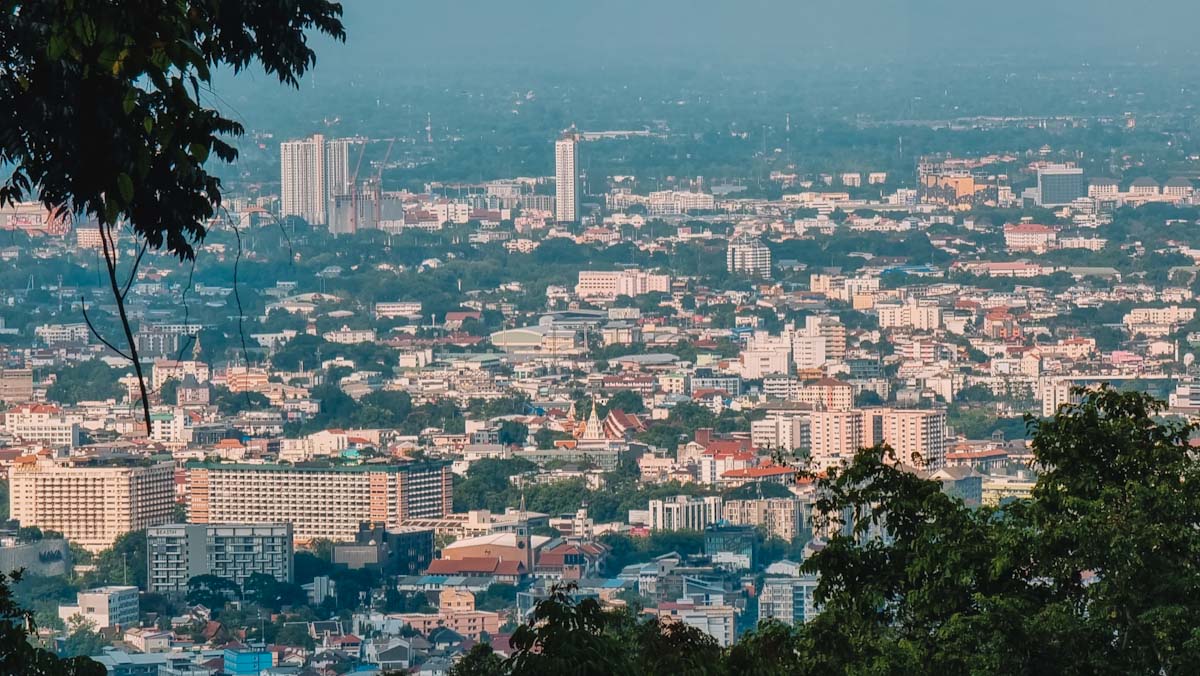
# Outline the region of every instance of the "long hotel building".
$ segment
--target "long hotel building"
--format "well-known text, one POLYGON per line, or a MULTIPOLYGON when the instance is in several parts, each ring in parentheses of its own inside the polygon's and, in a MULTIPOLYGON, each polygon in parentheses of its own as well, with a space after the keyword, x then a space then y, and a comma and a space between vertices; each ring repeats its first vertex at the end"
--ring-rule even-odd
POLYGON ((97 466, 77 465, 30 456, 17 459, 10 472, 10 516, 22 525, 61 532, 68 540, 94 553, 110 547, 118 537, 128 532, 171 522, 174 510, 174 468, 172 463, 166 462, 145 466, 97 466))
POLYGON ((195 524, 292 523, 296 541, 305 542, 318 538, 340 541, 353 541, 363 521, 385 524, 386 528, 398 528, 405 519, 440 517, 452 511, 452 476, 449 463, 426 462, 395 465, 314 466, 270 464, 188 463, 188 521, 195 524))

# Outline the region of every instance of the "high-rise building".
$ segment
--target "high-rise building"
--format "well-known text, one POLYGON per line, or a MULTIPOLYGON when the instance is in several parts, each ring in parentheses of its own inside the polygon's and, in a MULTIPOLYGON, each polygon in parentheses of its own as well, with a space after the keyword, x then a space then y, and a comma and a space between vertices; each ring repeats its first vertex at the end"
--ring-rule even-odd
POLYGON ((281 582, 291 582, 293 578, 293 538, 291 523, 269 524, 174 524, 151 527, 147 532, 147 592, 177 594, 185 592, 190 578, 202 575, 212 575, 234 581, 240 586, 253 574, 266 574, 281 582))
POLYGON ((733 500, 725 501, 723 507, 723 518, 731 524, 762 527, 773 537, 789 542, 799 537, 807 526, 807 521, 802 503, 796 497, 787 498, 768 498, 733 500))
POLYGON ((328 222, 329 201, 335 196, 348 193, 350 185, 349 148, 355 141, 348 139, 327 140, 322 134, 315 134, 311 138, 282 142, 281 147, 281 216, 298 216, 315 225, 322 225, 328 222))
POLYGON ((577 133, 572 129, 562 135, 555 143, 555 172, 556 182, 555 219, 559 222, 575 222, 579 220, 580 197, 578 189, 579 172, 577 161, 577 154, 579 138, 577 133))
POLYGON ((704 497, 692 497, 679 495, 673 498, 649 501, 649 527, 653 530, 673 531, 678 530, 702 530, 707 526, 717 522, 722 518, 722 499, 716 496, 704 497))
POLYGON ((891 446, 900 462, 925 469, 937 470, 944 466, 947 442, 946 437, 946 414, 944 410, 898 409, 863 409, 863 446, 872 446, 883 441, 891 446))
POLYGON ((736 273, 766 278, 771 276, 771 251, 758 237, 746 234, 735 237, 729 244, 727 251, 727 270, 732 273, 736 273))
POLYGON ((818 611, 814 598, 814 593, 819 581, 816 576, 805 576, 795 577, 768 577, 764 579, 759 601, 759 621, 774 620, 790 625, 799 625, 812 620, 818 611))
POLYGON ((1061 206, 1071 204, 1075 199, 1086 196, 1087 192, 1085 187, 1082 168, 1067 165, 1053 164, 1038 168, 1037 202, 1038 206, 1061 206))
POLYGON ((10 472, 10 515, 22 525, 60 532, 71 541, 94 553, 110 547, 118 537, 128 532, 168 523, 174 511, 174 470, 172 462, 165 462, 147 466, 96 466, 74 465, 45 458, 26 457, 17 459, 10 472))
POLYGON ((193 523, 230 524, 291 522, 297 540, 309 541, 318 537, 337 541, 354 541, 363 520, 382 524, 387 528, 397 528, 404 519, 440 517, 452 511, 452 477, 448 463, 429 462, 390 465, 319 466, 268 464, 188 463, 189 521, 193 523))

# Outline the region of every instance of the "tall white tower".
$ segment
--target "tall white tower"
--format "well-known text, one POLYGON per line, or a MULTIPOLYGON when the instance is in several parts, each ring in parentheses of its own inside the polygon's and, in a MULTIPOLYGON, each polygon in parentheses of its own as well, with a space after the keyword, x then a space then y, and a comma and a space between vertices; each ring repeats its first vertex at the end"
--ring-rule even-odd
POLYGON ((577 160, 578 135, 573 128, 561 136, 555 143, 556 179, 556 210, 555 219, 559 222, 577 222, 579 215, 578 171, 577 160))
POLYGON ((322 134, 315 134, 311 138, 282 142, 281 147, 281 216, 298 216, 315 225, 328 224, 328 205, 333 196, 347 193, 349 189, 349 148, 355 141, 348 139, 327 140, 322 134))

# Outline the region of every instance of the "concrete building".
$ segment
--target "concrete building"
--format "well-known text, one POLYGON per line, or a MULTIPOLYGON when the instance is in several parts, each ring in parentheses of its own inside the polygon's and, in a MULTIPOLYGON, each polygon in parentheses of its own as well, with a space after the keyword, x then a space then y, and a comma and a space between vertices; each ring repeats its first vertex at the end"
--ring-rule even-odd
POLYGON ((268 524, 174 524, 152 527, 147 530, 147 592, 177 594, 186 591, 188 580, 199 575, 212 575, 234 581, 240 586, 254 573, 268 574, 280 582, 291 582, 293 578, 293 529, 290 523, 268 524))
POLYGON ((67 416, 59 407, 47 404, 24 404, 10 409, 4 413, 2 430, 21 441, 41 443, 54 448, 74 448, 80 444, 80 433, 78 417, 67 416))
POLYGON ((666 531, 687 530, 701 531, 707 526, 717 522, 722 518, 722 498, 714 496, 700 497, 678 496, 669 499, 649 501, 649 527, 653 530, 662 530, 666 531))
POLYGON ((399 527, 404 519, 439 517, 452 511, 452 476, 449 463, 430 462, 388 465, 315 466, 266 464, 188 463, 189 520, 194 523, 292 523, 296 540, 309 541, 315 538, 326 538, 336 541, 354 541, 362 521, 380 522, 388 528, 399 527))
POLYGON ((24 368, 20 369, 0 369, 0 402, 11 404, 31 401, 33 397, 33 380, 32 369, 24 368))
POLYGON ((17 460, 10 472, 10 515, 24 525, 60 532, 69 540, 95 553, 109 547, 124 533, 170 522, 174 508, 174 466, 169 462, 145 466, 81 466, 28 456, 17 460))
POLYGON ((771 250, 757 237, 744 234, 734 238, 728 245, 727 252, 727 270, 732 273, 744 274, 752 277, 769 278, 771 274, 771 250))
POLYGON ((670 289, 670 276, 654 274, 642 270, 631 269, 619 271, 580 271, 574 293, 582 300, 614 300, 619 296, 629 296, 633 297, 654 292, 668 293, 670 289))
POLYGON ((309 138, 283 142, 280 147, 281 157, 281 217, 298 216, 315 225, 325 225, 328 221, 328 204, 334 196, 347 194, 350 182, 349 149, 356 142, 349 140, 327 140, 322 134, 316 134, 309 138))
POLYGON ((579 188, 579 175, 577 158, 579 135, 572 129, 561 136, 555 143, 555 175, 556 183, 555 220, 559 222, 577 222, 579 218, 580 199, 579 188))
POLYGON ((802 504, 797 498, 763 498, 761 499, 728 500, 723 503, 723 519, 734 525, 763 526, 770 535, 789 543, 802 534, 807 525, 802 504))
POLYGON ((1037 172, 1037 205, 1047 207, 1069 205, 1076 199, 1086 195, 1082 168, 1058 164, 1051 164, 1039 168, 1037 172))
POLYGON ((73 618, 78 617, 93 624, 96 630, 100 630, 112 627, 127 627, 136 626, 139 614, 139 589, 135 586, 107 586, 77 592, 77 603, 60 605, 58 613, 63 622, 69 627, 73 618))
POLYGON ((759 600, 759 622, 766 620, 776 620, 788 625, 802 624, 813 619, 818 612, 813 596, 819 580, 814 576, 802 576, 798 577, 768 577, 764 579, 759 600))
POLYGON ((935 301, 922 301, 911 299, 903 303, 880 303, 876 305, 880 329, 905 329, 919 331, 933 331, 941 327, 941 309, 935 301))
POLYGON ((946 414, 944 410, 894 409, 867 409, 862 412, 864 417, 863 430, 863 446, 870 446, 883 441, 893 448, 898 458, 902 463, 926 469, 936 470, 944 466, 947 445, 946 434, 946 414))
POLYGON ((832 465, 848 462, 855 452, 863 446, 863 421, 859 411, 814 411, 809 415, 812 444, 810 459, 810 470, 821 471, 832 465))

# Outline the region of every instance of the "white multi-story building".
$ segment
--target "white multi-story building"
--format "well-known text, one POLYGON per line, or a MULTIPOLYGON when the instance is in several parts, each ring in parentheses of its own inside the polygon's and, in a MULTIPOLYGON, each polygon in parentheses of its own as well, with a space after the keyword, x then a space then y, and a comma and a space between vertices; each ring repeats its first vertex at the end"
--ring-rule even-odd
POLYGON ((673 531, 680 530, 690 530, 701 531, 707 526, 718 522, 722 517, 722 498, 715 496, 699 497, 681 496, 673 498, 649 501, 649 527, 653 530, 673 531))
POLYGON ((27 456, 16 461, 10 471, 10 516, 23 525, 61 532, 66 538, 90 551, 98 552, 111 546, 124 533, 170 522, 174 508, 174 466, 169 461, 148 466, 80 466, 27 456))
POLYGON ((137 625, 139 618, 139 589, 135 586, 105 586, 77 592, 77 603, 60 605, 58 615, 67 626, 76 618, 93 625, 95 630, 102 630, 114 627, 129 628, 137 625))
POLYGON ((321 134, 316 134, 309 138, 283 142, 280 147, 281 153, 281 216, 298 216, 315 225, 322 225, 328 223, 328 204, 334 196, 347 194, 350 186, 349 150, 354 141, 346 139, 328 140, 321 134))
POLYGON ((666 293, 670 291, 670 279, 668 275, 654 274, 641 270, 632 269, 620 271, 580 271, 575 289, 575 295, 584 300, 613 300, 622 295, 634 297, 645 294, 657 292, 666 293))
POLYGON ((727 250, 727 270, 732 273, 736 273, 765 278, 771 275, 771 251, 759 238, 749 235, 741 235, 730 241, 727 250))
POLYGON ((422 317, 423 305, 421 301, 400 301, 388 302, 377 302, 374 307, 376 318, 381 319, 408 318, 418 318, 422 317))
POLYGON ((941 309, 935 301, 929 301, 910 299, 903 303, 881 303, 876 305, 876 309, 880 328, 887 329, 899 328, 920 331, 932 331, 941 327, 941 309))
POLYGON ((34 329, 35 336, 39 338, 47 345, 55 345, 65 343, 87 343, 89 336, 89 330, 85 322, 76 324, 47 324, 39 326, 34 329))
POLYGON ((66 414, 56 406, 45 404, 24 404, 8 410, 3 415, 3 430, 20 441, 41 443, 56 448, 74 448, 80 444, 80 416, 66 414))
POLYGON ((816 576, 807 576, 795 577, 768 577, 764 579, 759 601, 759 621, 774 620, 790 625, 802 624, 812 620, 818 612, 814 597, 818 581, 816 576))
POLYGON ((555 143, 555 175, 556 181, 555 220, 559 222, 578 222, 580 202, 578 187, 578 177, 577 154, 579 138, 577 133, 572 129, 561 136, 555 143))

